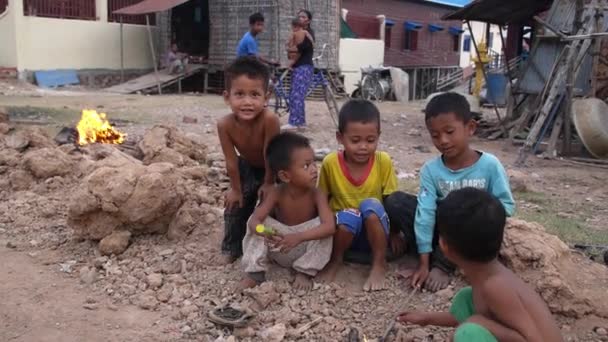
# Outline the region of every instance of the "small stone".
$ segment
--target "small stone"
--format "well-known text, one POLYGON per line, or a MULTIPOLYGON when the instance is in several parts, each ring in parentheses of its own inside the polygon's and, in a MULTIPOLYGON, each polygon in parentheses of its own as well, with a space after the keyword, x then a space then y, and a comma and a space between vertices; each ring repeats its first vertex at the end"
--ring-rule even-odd
POLYGON ((95 268, 91 268, 87 266, 85 266, 80 269, 79 273, 81 282, 85 284, 90 285, 94 283, 97 279, 97 273, 95 268))
POLYGON ((198 123, 198 120, 199 119, 188 116, 184 116, 182 120, 184 122, 182 123, 190 124, 194 124, 198 123))
POLYGON ((256 334, 254 329, 250 327, 246 327, 244 328, 237 328, 233 331, 235 337, 238 338, 242 339, 254 337, 255 335, 256 334))
POLYGON ((415 128, 413 128, 409 130, 407 134, 410 136, 418 137, 422 136, 422 134, 420 130, 415 128))
POLYGON ((171 286, 165 285, 157 292, 157 296, 156 297, 159 301, 164 303, 168 302, 171 298, 172 297, 173 289, 171 286))
POLYGON ((76 264, 76 261, 74 260, 70 260, 62 264, 61 262, 59 265, 60 267, 60 271, 66 273, 72 273, 72 266, 76 264))
POLYGON ((140 296, 137 303, 138 307, 145 310, 151 310, 155 309, 158 305, 158 303, 155 297, 153 292, 146 291, 146 292, 141 295, 140 296))
POLYGON ((188 305, 186 306, 185 306, 180 309, 180 313, 182 316, 183 317, 187 317, 191 314, 197 311, 198 308, 194 305, 188 305))
POLYGON ((595 333, 600 336, 606 336, 608 335, 608 331, 604 328, 600 327, 598 327, 595 329, 595 333))
POLYGON ((102 239, 99 244, 99 250, 102 255, 119 255, 123 253, 128 247, 131 235, 130 231, 116 231, 102 239))
POLYGON ((213 214, 211 213, 207 213, 205 217, 205 224, 208 225, 212 225, 216 223, 216 216, 213 214))
POLYGON ((169 256, 173 254, 174 254, 174 250, 172 249, 167 249, 165 250, 164 250, 160 252, 159 253, 160 256, 165 257, 169 256))
POLYGON ((155 273, 151 273, 146 277, 146 281, 149 287, 153 289, 156 289, 162 286, 163 282, 163 278, 162 274, 155 273))
POLYGON ((161 266, 161 272, 165 274, 176 274, 181 273, 182 267, 181 262, 177 260, 172 260, 174 261, 168 261, 164 262, 161 266))
POLYGON ((112 311, 118 311, 119 308, 117 308, 119 307, 113 304, 109 304, 108 306, 107 304, 107 308, 112 311))
POLYGON ((428 335, 428 334, 424 329, 418 328, 413 330, 409 333, 409 335, 410 337, 421 340, 426 339, 426 338, 428 335))
POLYGON ((436 296, 437 296, 443 300, 448 300, 452 299, 454 295, 454 291, 453 289, 448 287, 442 290, 436 292, 436 296))
POLYGON ((16 249, 17 247, 13 242, 9 241, 6 243, 6 247, 10 249, 16 249))
POLYGON ((93 264, 95 267, 100 269, 104 267, 108 260, 109 260, 108 257, 104 256, 100 257, 99 257, 94 260, 93 264))
POLYGON ((83 309, 84 308, 88 310, 96 310, 98 309, 98 305, 94 303, 87 303, 83 305, 83 309))
POLYGON ((287 330, 285 324, 277 324, 260 332, 258 335, 262 341, 269 342, 278 342, 282 341, 285 337, 287 330))
POLYGON ((424 145, 417 145, 419 146, 414 146, 413 149, 414 149, 421 153, 431 153, 431 151, 429 147, 424 145))
POLYGON ((192 329, 189 325, 185 325, 181 328, 181 332, 185 334, 186 333, 190 332, 192 329))

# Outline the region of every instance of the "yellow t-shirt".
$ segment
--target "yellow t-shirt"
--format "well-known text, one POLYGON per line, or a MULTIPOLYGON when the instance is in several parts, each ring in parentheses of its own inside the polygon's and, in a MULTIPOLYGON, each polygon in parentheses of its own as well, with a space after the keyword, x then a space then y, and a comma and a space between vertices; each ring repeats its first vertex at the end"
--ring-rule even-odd
POLYGON ((321 169, 318 185, 319 189, 326 192, 330 198, 329 200, 330 208, 335 212, 346 209, 358 209, 361 201, 370 198, 375 198, 382 201, 384 196, 389 195, 397 190, 397 179, 390 156, 385 152, 381 152, 377 151, 374 158, 370 158, 367 174, 362 179, 358 180, 353 179, 349 173, 343 156, 343 152, 332 152, 324 158, 321 169))

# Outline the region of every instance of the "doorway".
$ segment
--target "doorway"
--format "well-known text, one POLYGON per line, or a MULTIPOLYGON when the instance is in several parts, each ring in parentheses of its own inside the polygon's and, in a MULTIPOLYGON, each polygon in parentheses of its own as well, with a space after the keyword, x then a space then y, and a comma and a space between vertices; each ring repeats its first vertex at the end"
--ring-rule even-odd
POLYGON ((209 34, 210 30, 209 13, 209 7, 208 0, 191 0, 183 4, 174 8, 171 13, 171 33, 172 41, 176 43, 180 52, 186 53, 192 56, 208 57, 209 49, 209 34))

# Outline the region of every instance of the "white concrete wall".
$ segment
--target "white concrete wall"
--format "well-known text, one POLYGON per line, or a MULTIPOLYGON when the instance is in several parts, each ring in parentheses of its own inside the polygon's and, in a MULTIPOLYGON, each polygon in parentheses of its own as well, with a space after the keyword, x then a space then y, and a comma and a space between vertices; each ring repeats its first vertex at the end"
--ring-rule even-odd
MULTIPOLYGON (((75 69, 120 69, 120 24, 107 22, 107 0, 96 0, 98 21, 73 20, 23 16, 23 0, 9 0, 9 4, 15 12, 13 23, 14 27, 16 46, 16 63, 12 63, 19 71, 32 70, 75 69)), ((145 26, 124 24, 124 67, 128 69, 147 69, 153 67, 147 34, 145 26)), ((0 52, 0 58, 4 58, 10 62, 9 58, 3 56, 3 52, 0 52)), ((153 35, 156 35, 156 28, 152 27, 153 35)), ((1 39, 5 33, 0 33, 1 39)))
POLYGON ((17 68, 17 50, 16 35, 15 28, 16 30, 15 20, 16 12, 12 3, 12 1, 9 1, 9 5, 4 13, 0 13, 0 67, 13 68, 17 68))
MULTIPOLYGON (((460 66, 464 68, 471 65, 471 59, 476 56, 475 48, 471 39, 470 52, 464 52, 464 42, 467 35, 471 36, 468 26, 464 23, 463 28, 464 32, 461 36, 461 41, 460 66)), ((476 42, 479 44, 483 41, 487 43, 486 30, 486 24, 481 22, 471 22, 471 25, 476 42)), ((500 37, 500 31, 498 25, 491 25, 490 30, 493 34, 493 43, 492 50, 498 53, 502 53, 502 41, 500 37)), ((505 35, 507 30, 502 30, 505 35)))
POLYGON ((344 76, 344 83, 346 91, 350 94, 355 90, 357 84, 361 78, 361 67, 382 66, 384 59, 384 46, 385 44, 383 40, 353 39, 340 39, 339 56, 339 66, 341 71, 344 76))

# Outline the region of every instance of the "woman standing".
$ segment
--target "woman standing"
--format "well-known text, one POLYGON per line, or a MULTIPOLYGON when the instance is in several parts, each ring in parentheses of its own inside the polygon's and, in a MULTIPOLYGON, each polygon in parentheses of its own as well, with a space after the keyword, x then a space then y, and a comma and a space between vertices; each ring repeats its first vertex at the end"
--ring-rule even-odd
POLYGON ((303 9, 299 11, 298 16, 298 17, 303 24, 306 30, 310 33, 313 38, 313 40, 316 40, 315 34, 313 29, 311 28, 312 14, 310 11, 303 9))
POLYGON ((306 127, 305 110, 305 99, 313 79, 314 69, 313 61, 314 45, 314 33, 310 26, 312 18, 312 14, 306 10, 302 10, 297 14, 300 20, 312 37, 312 41, 307 35, 302 42, 296 46, 292 52, 297 52, 299 57, 293 65, 290 98, 289 123, 283 126, 281 130, 291 130, 302 129, 306 127))

